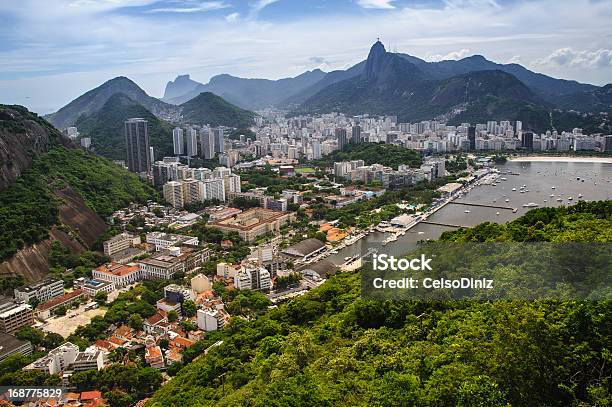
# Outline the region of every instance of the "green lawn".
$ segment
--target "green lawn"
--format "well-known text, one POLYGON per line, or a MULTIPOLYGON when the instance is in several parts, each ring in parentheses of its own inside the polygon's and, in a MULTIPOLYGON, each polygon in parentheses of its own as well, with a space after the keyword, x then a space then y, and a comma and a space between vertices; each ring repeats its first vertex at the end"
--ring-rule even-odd
POLYGON ((296 173, 305 174, 310 173, 314 173, 315 171, 315 169, 310 167, 306 167, 302 168, 296 168, 295 171, 296 173))

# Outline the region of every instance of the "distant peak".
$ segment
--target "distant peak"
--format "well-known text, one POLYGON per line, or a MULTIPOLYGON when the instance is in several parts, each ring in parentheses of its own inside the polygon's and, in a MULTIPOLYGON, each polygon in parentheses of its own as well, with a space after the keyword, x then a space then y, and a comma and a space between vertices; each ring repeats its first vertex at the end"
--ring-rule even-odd
POLYGON ((176 81, 185 80, 189 80, 190 78, 190 74, 186 74, 182 75, 178 75, 175 80, 176 81))
POLYGON ((375 53, 385 53, 386 51, 385 47, 379 39, 377 39, 377 40, 372 46, 370 50, 370 54, 375 53))
POLYGON ((370 50, 366 63, 364 74, 369 81, 376 78, 382 65, 385 56, 387 52, 383 44, 378 39, 373 45, 370 50))
POLYGON ((486 61, 486 58, 484 56, 477 54, 478 55, 473 55, 465 58, 463 59, 475 60, 482 61, 486 61))

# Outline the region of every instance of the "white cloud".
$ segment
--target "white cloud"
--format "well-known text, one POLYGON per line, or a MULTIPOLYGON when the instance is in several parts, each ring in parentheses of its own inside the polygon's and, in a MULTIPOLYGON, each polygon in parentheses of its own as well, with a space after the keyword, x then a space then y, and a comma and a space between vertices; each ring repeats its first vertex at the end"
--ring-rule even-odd
POLYGON ((460 50, 451 52, 445 55, 433 54, 429 54, 425 57, 428 61, 437 62, 445 60, 458 60, 464 58, 470 54, 470 50, 465 48, 460 50))
POLYGON ((521 64, 521 56, 519 55, 514 55, 506 61, 506 64, 521 64))
POLYGON ((258 0, 250 4, 250 8, 249 17, 250 19, 256 18, 259 12, 270 5, 275 3, 279 1, 280 0, 258 0))
POLYGON ((225 20, 229 22, 234 22, 238 20, 240 16, 240 14, 238 13, 232 13, 225 16, 225 20))
POLYGON ((469 7, 481 7, 486 6, 493 7, 497 9, 501 8, 499 4, 498 4, 496 0, 444 0, 446 7, 450 9, 455 9, 469 7))
POLYGON ((230 7, 231 6, 223 1, 201 1, 203 2, 192 3, 188 3, 188 5, 184 7, 168 7, 156 8, 146 11, 149 13, 187 13, 204 12, 222 9, 230 7))
POLYGON ((600 49, 593 51, 586 51, 588 50, 579 51, 575 50, 570 47, 566 47, 557 49, 548 56, 544 58, 535 60, 532 64, 536 65, 547 66, 568 66, 574 68, 603 68, 612 66, 612 49, 600 49))
MULTIPOLYGON (((501 3, 502 10, 463 3, 452 10, 432 2, 412 8, 393 3, 397 8, 381 13, 361 9, 359 13, 334 12, 312 15, 305 13, 294 18, 275 17, 265 21, 251 18, 250 12, 273 4, 270 0, 259 2, 244 0, 250 7, 227 9, 225 13, 204 13, 196 19, 177 13, 123 13, 121 7, 136 5, 162 9, 159 0, 98 0, 67 7, 75 0, 23 0, 12 2, 0 0, 4 31, 0 29, 0 79, 0 103, 23 103, 55 110, 74 97, 117 75, 129 76, 152 95, 161 95, 166 82, 180 73, 190 73, 193 79, 204 83, 213 75, 224 73, 245 77, 279 78, 298 75, 318 63, 310 57, 325 61, 325 70, 344 69, 363 60, 376 37, 382 37, 388 49, 398 48, 405 53, 428 59, 455 59, 467 55, 464 50, 501 62, 510 61, 519 53, 522 61, 537 61, 556 49, 592 50, 581 56, 593 66, 586 69, 557 64, 527 65, 533 69, 549 75, 592 83, 608 83, 612 74, 609 58, 611 29, 612 2, 538 0, 501 3), (240 13, 235 23, 230 23, 234 12, 240 13)), ((192 7, 201 0, 165 1, 164 7, 192 7)), ((276 5, 281 12, 285 2, 276 5)), ((222 0, 235 5, 236 0, 222 0)))
POLYGON ((396 7, 395 6, 391 4, 394 0, 357 0, 357 4, 362 7, 368 9, 393 9, 396 7))

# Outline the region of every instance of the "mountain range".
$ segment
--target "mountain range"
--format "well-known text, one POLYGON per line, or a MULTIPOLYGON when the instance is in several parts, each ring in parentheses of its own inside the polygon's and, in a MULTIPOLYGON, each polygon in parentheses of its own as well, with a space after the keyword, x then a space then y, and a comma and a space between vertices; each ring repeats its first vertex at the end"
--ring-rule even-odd
POLYGON ((123 123, 129 118, 140 117, 148 120, 151 145, 159 156, 171 155, 173 151, 172 146, 172 129, 174 125, 193 124, 208 124, 212 126, 224 126, 238 128, 249 127, 256 114, 231 104, 220 97, 209 92, 205 92, 181 105, 172 105, 150 96, 135 83, 126 77, 117 77, 106 82, 82 95, 56 112, 45 118, 58 128, 76 126, 82 136, 91 137, 93 151, 110 159, 125 159, 125 144, 123 140, 123 123))
POLYGON ((101 85, 83 94, 56 112, 44 117, 58 128, 66 128, 84 120, 101 111, 112 97, 118 94, 122 94, 157 117, 176 124, 209 124, 215 126, 221 125, 231 127, 247 127, 255 116, 255 114, 228 103, 221 98, 210 95, 199 98, 190 98, 190 103, 178 105, 169 104, 150 96, 134 82, 128 78, 121 76, 107 81, 101 85))
POLYGON ((167 84, 162 100, 174 104, 181 104, 197 96, 203 92, 212 92, 232 103, 247 109, 258 109, 285 104, 287 96, 296 94, 315 84, 324 78, 326 74, 318 68, 304 73, 293 78, 286 78, 278 80, 258 79, 251 79, 241 78, 226 74, 219 75, 212 77, 207 85, 192 80, 189 75, 182 75, 167 84))
MULTIPOLYGON (((128 112, 163 121, 153 125, 157 129, 170 128, 170 124, 208 124, 243 128, 249 126, 256 115, 249 110, 271 107, 289 110, 292 115, 314 113, 342 112, 348 114, 375 114, 396 115, 400 121, 409 122, 432 119, 439 119, 451 124, 482 122, 490 120, 522 120, 524 128, 540 131, 551 129, 568 130, 580 126, 589 133, 612 132, 609 116, 612 112, 612 83, 603 87, 555 78, 531 71, 517 64, 499 64, 477 55, 454 61, 429 62, 406 54, 388 52, 378 40, 371 48, 367 58, 349 68, 326 73, 318 69, 306 72, 295 77, 276 80, 242 78, 226 74, 214 76, 207 84, 198 83, 188 75, 181 75, 167 84, 162 100, 150 96, 135 83, 126 77, 117 77, 87 92, 46 118, 59 129, 78 124, 82 134, 91 136, 93 145, 113 158, 122 156, 121 147, 111 147, 111 140, 101 141, 111 132, 121 131, 118 127, 98 122, 107 115, 117 120, 128 118, 128 112), (125 97, 112 97, 119 93, 125 97)), ((165 129, 159 136, 158 148, 165 154, 170 148, 165 129)))
MULTIPOLYGON (((478 55, 456 60, 429 62, 407 54, 387 52, 382 43, 376 42, 372 47, 367 59, 347 69, 325 73, 319 70, 309 71, 296 77, 276 80, 238 78, 230 75, 217 75, 206 84, 198 83, 185 74, 167 84, 163 100, 172 103, 183 103, 203 90, 212 92, 243 108, 256 109, 267 107, 290 108, 293 114, 339 111, 349 114, 396 114, 402 122, 439 118, 454 124, 469 117, 473 121, 502 120, 521 120, 530 128, 541 131, 551 128, 551 116, 564 116, 563 111, 574 110, 570 117, 580 119, 592 132, 607 131, 609 124, 606 114, 612 113, 612 84, 601 87, 569 80, 558 79, 531 71, 518 64, 498 64, 478 55)), ((568 119, 558 123, 569 123, 568 119)))

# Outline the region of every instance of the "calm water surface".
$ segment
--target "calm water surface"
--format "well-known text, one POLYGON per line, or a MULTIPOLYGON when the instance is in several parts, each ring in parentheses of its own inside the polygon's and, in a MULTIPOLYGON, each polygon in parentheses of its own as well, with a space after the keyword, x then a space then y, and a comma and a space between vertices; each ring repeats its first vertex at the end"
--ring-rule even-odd
MULTIPOLYGON (((526 212, 531 208, 523 208, 523 204, 534 202, 541 207, 566 205, 578 201, 578 194, 583 194, 582 200, 601 200, 610 199, 612 195, 612 164, 602 163, 531 162, 509 162, 497 167, 507 180, 499 182, 496 187, 489 185, 477 186, 456 202, 464 202, 514 207, 519 209, 516 214, 509 210, 449 204, 430 217, 429 221, 456 225, 473 226, 486 221, 502 223, 515 219, 526 212), (521 185, 526 185, 527 192, 519 193, 521 185), (505 175, 507 170, 520 175, 505 175), (563 198, 563 202, 557 202, 557 198, 563 198), (567 199, 573 197, 572 202, 567 199)), ((377 248, 380 252, 399 256, 414 248, 419 240, 428 239, 437 239, 443 232, 452 228, 421 223, 393 242, 383 246, 382 243, 388 235, 377 232, 372 233, 354 244, 343 249, 338 254, 329 256, 327 259, 337 264, 343 263, 345 258, 360 253, 364 253, 370 248, 377 248)))

